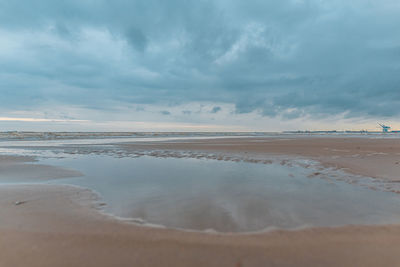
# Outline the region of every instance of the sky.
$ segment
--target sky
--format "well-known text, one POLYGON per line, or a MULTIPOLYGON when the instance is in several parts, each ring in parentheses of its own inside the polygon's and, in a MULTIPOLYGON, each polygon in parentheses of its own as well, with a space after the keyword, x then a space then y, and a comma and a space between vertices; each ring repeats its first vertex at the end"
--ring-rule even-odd
POLYGON ((0 0, 0 130, 71 131, 264 131, 342 129, 356 130, 361 129, 378 130, 377 121, 400 128, 400 2, 396 0, 249 0, 245 1, 233 0, 75 0, 65 1, 43 0, 0 0))

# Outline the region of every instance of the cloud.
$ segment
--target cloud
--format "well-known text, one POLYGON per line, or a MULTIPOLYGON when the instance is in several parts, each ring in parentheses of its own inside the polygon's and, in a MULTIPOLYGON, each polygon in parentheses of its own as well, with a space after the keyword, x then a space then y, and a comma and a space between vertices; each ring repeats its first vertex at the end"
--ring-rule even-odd
POLYGON ((212 108, 211 113, 217 113, 222 110, 221 107, 217 106, 216 106, 212 108))
POLYGON ((147 38, 141 30, 134 28, 130 28, 126 33, 126 37, 130 44, 139 51, 142 52, 144 52, 147 46, 148 41, 147 38))
MULTIPOLYGON (((400 113, 400 81, 399 69, 400 55, 400 4, 394 0, 385 0, 377 2, 335 0, 331 1, 303 0, 261 1, 255 0, 245 1, 196 1, 172 0, 167 2, 159 0, 112 1, 100 0, 95 2, 75 0, 64 2, 46 0, 30 1, 12 1, 0 0, 0 104, 3 111, 26 109, 40 109, 64 105, 103 111, 112 110, 115 106, 128 107, 135 105, 174 106, 193 102, 224 103, 235 107, 233 114, 253 114, 285 120, 304 118, 318 120, 325 117, 345 114, 346 118, 396 118, 400 113)), ((189 121, 191 116, 184 112, 182 120, 189 121)))
POLYGON ((38 118, 28 118, 10 117, 0 117, 0 121, 13 122, 88 122, 88 120, 83 120, 65 119, 56 119, 38 118))

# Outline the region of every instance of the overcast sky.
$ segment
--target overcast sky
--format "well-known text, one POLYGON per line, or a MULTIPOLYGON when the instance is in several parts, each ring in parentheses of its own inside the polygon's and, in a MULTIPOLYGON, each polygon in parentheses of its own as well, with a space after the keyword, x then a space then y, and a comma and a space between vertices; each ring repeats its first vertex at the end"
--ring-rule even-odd
POLYGON ((396 0, 308 0, 212 0, 208 1, 162 0, 77 0, 65 1, 43 0, 0 0, 0 130, 104 130, 171 131, 175 130, 224 131, 267 131, 309 129, 374 129, 378 121, 400 126, 400 1, 396 0))

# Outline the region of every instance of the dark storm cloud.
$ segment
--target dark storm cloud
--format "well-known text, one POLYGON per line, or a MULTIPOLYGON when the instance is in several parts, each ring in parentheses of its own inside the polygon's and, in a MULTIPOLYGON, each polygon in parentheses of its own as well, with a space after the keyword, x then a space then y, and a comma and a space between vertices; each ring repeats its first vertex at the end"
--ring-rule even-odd
POLYGON ((72 104, 102 108, 111 102, 146 104, 171 104, 199 101, 234 103, 237 113, 247 113, 258 109, 265 116, 281 115, 288 119, 308 115, 319 117, 344 113, 349 117, 360 116, 390 117, 400 114, 400 109, 395 108, 400 102, 400 6, 396 0, 372 1, 320 1, 314 0, 252 1, 192 1, 176 0, 106 1, 52 1, 48 0, 26 1, 0 1, 0 63, 0 103, 3 108, 11 109, 20 106, 44 105, 48 103, 72 104))
POLYGON ((213 107, 213 109, 211 111, 211 113, 217 113, 222 110, 221 107, 217 106, 213 107))
POLYGON ((126 36, 131 45, 141 52, 144 52, 145 48, 146 50, 147 42, 147 38, 142 31, 135 28, 131 28, 126 32, 126 36))
POLYGON ((169 115, 172 114, 168 111, 161 111, 160 113, 163 115, 169 115))

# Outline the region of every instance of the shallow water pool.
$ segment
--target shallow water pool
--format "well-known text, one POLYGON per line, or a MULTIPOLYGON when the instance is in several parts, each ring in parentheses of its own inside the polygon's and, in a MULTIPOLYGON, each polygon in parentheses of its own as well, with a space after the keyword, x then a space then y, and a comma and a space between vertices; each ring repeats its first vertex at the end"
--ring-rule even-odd
POLYGON ((276 164, 262 164, 199 159, 142 157, 134 158, 119 158, 103 155, 77 155, 72 158, 48 159, 39 162, 74 169, 84 173, 83 177, 54 180, 49 183, 78 185, 92 189, 99 193, 106 204, 105 210, 113 215, 168 227, 196 230, 213 230, 223 232, 243 232, 260 231, 271 228, 281 228, 288 229, 315 226, 338 226, 348 224, 384 224, 400 222, 400 196, 394 193, 375 191, 367 188, 338 181, 329 181, 317 178, 307 178, 314 170, 301 167, 276 164))

